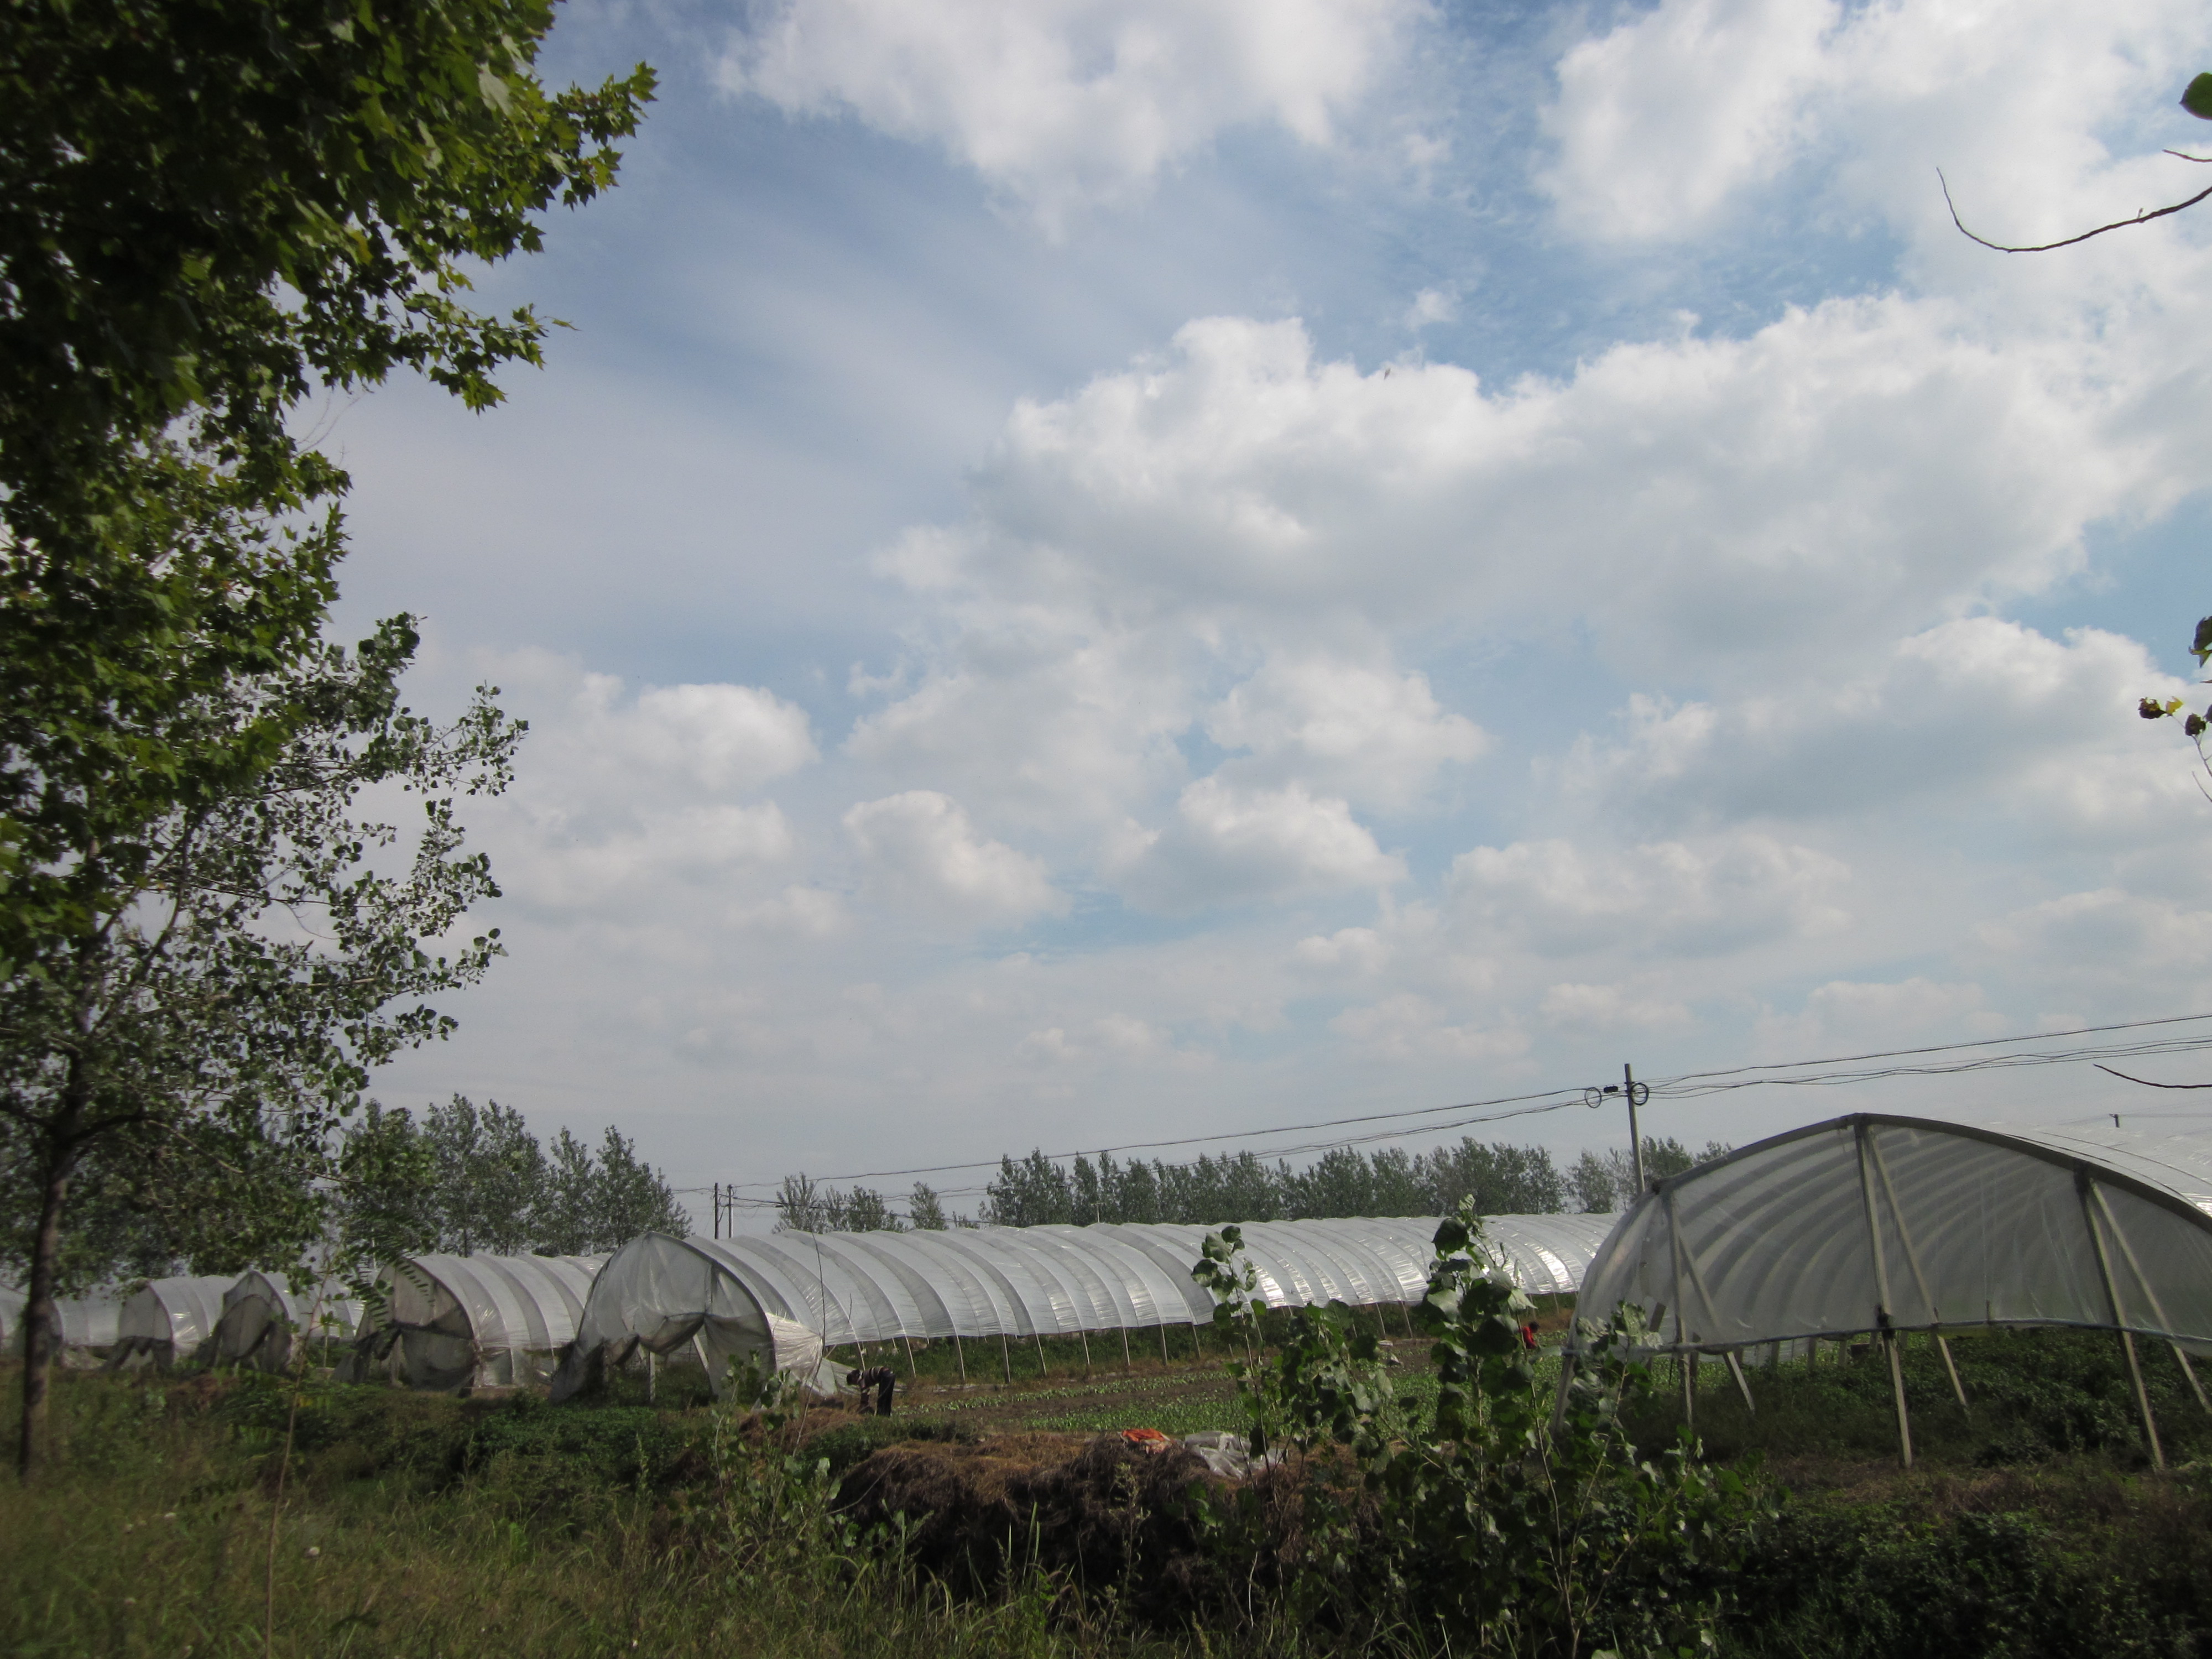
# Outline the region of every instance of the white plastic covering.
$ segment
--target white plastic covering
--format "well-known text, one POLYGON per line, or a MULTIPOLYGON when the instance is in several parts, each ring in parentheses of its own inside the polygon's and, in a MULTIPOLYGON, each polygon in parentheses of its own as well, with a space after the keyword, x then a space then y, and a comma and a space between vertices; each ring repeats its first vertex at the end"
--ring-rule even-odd
POLYGON ((70 1367, 88 1366, 99 1364, 114 1351, 120 1340, 121 1303, 109 1297, 63 1299, 57 1304, 63 1330, 62 1363, 70 1367))
POLYGON ((268 1371, 282 1371, 289 1365, 295 1334, 304 1331, 323 1342, 351 1339, 361 1320, 363 1306, 334 1282, 295 1293, 283 1274, 250 1270, 224 1291, 222 1310, 208 1345, 200 1356, 204 1364, 245 1365, 268 1371))
MULTIPOLYGON (((779 1369, 799 1367, 783 1339, 769 1339, 771 1321, 811 1334, 819 1348, 938 1338, 1009 1338, 1148 1330, 1210 1322, 1214 1299, 1189 1278, 1209 1228, 1195 1225, 1106 1224, 677 1239, 650 1233, 616 1253, 594 1284, 574 1352, 556 1384, 556 1394, 580 1386, 594 1355, 619 1358, 636 1346, 663 1354, 706 1332, 706 1360, 718 1382, 730 1358, 774 1348, 779 1369)), ((1244 1245, 1270 1306, 1341 1301, 1367 1306, 1410 1303, 1425 1292, 1436 1218, 1350 1218, 1244 1224, 1244 1245)), ((1608 1216, 1551 1215, 1487 1218, 1486 1234, 1533 1294, 1571 1294, 1614 1218, 1608 1216)))
POLYGON ((718 1398, 724 1390, 732 1365, 754 1362, 764 1371, 784 1371, 813 1380, 823 1361, 823 1344, 813 1328, 768 1310, 748 1286, 743 1268, 723 1251, 721 1241, 647 1233, 615 1254, 596 1276, 573 1345, 553 1379, 552 1395, 557 1401, 576 1392, 605 1366, 623 1364, 639 1351, 655 1357, 688 1356, 702 1364, 718 1398))
POLYGON ((594 1275, 605 1256, 515 1256, 432 1255, 404 1259, 383 1269, 376 1281, 377 1297, 364 1316, 349 1374, 362 1378, 380 1375, 420 1388, 441 1389, 518 1385, 543 1380, 551 1373, 557 1352, 572 1343, 594 1275))
POLYGON ((222 1309, 223 1295, 234 1281, 228 1276, 185 1276, 153 1279, 125 1300, 120 1308, 118 1341, 109 1363, 118 1364, 144 1360, 161 1366, 192 1361, 213 1334, 222 1309))
POLYGON ((1625 1301, 1653 1317, 1662 1346, 1716 1352, 1802 1337, 1984 1325, 2058 1325, 2124 1329, 2212 1353, 2212 1133, 2158 1134, 2112 1128, 1978 1127, 1896 1116, 1855 1115, 1779 1135, 1657 1183, 1620 1220, 1589 1269, 1577 1309, 1582 1318, 1601 1321, 1625 1301))

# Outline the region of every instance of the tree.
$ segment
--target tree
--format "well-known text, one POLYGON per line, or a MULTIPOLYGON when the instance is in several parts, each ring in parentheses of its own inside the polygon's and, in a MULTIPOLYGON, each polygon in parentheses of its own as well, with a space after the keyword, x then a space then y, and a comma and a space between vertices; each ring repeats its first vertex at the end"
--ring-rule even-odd
POLYGON ((1581 1211, 1585 1213, 1610 1213, 1618 1207, 1619 1190, 1611 1163, 1599 1154, 1586 1149, 1579 1155, 1566 1181, 1581 1211))
MULTIPOLYGON (((448 0, 436 7, 296 0, 23 0, 0 31, 0 994, 9 1134, 33 1160, 40 1221, 26 1247, 45 1277, 26 1315, 25 1463, 42 1409, 61 1214, 70 1182, 160 1195, 201 1193, 214 1181, 274 1196, 209 1249, 296 1235, 314 1207, 296 1176, 325 1156, 325 1108, 387 1046, 442 1029, 425 1007, 387 1021, 367 999, 464 980, 482 969, 482 944, 434 964, 396 914, 368 919, 313 872, 281 876, 328 904, 344 967, 317 976, 267 927, 254 856, 273 850, 233 812, 306 798, 283 775, 335 730, 319 699, 376 695, 404 626, 351 667, 332 664, 319 640, 343 546, 334 509, 344 474, 295 438, 289 416, 317 389, 371 386, 406 365, 483 409, 501 362, 538 360, 546 324, 526 309, 496 319, 465 308, 466 265, 538 246, 538 213, 606 188, 653 83, 649 71, 549 95, 531 72, 553 13, 546 0, 448 0), (184 874, 230 856, 240 860, 235 915, 184 874), (305 1022, 286 1077, 274 1020, 294 1004, 305 1022), (189 890, 163 928, 142 933, 134 908, 189 890), (107 1091, 125 1073, 145 1079, 152 1105, 136 1112, 107 1091), (288 963, 300 972, 258 1017, 245 1006, 288 963), (94 986, 83 1030, 55 1015, 94 986), (156 1029, 184 1045, 165 1056, 147 1045, 156 1029)), ((415 878, 368 880, 360 894, 379 905, 437 869, 491 891, 480 862, 455 859, 434 824, 415 878)), ((409 778, 426 738, 386 712, 360 775, 409 778)), ((155 1231, 175 1244, 191 1216, 173 1202, 155 1231)))
POLYGON ((938 1194, 927 1182, 916 1182, 913 1187, 908 1203, 908 1222, 915 1231, 945 1231, 951 1224, 938 1194))
MULTIPOLYGON (((138 879, 86 919, 73 947, 0 981, 0 1106, 10 1158, 37 1171, 30 1206, 9 1218, 14 1256, 29 1270, 21 1466, 35 1462, 72 1180, 83 1167, 127 1199, 204 1272, 295 1261, 324 1221, 313 1181, 371 1069, 400 1050, 445 1036, 453 1024, 424 999, 476 981, 501 950, 495 929, 471 938, 448 957, 428 951, 496 889, 483 854, 465 853, 455 800, 503 789, 524 727, 501 714, 485 686, 456 723, 439 727, 399 703, 398 684, 417 643, 408 618, 393 619, 354 651, 324 646, 295 673, 242 682, 193 702, 178 716, 210 732, 250 732, 280 708, 287 738, 271 761, 229 788, 179 805, 144 831, 148 858, 138 879), (356 817, 356 800, 368 791, 414 797, 424 816, 409 846, 396 824, 356 817)), ((88 1275, 107 1264, 79 1256, 75 1270, 88 1275)))
MULTIPOLYGON (((2186 210, 2212 197, 2212 185, 2181 201, 2158 209, 2138 210, 2135 215, 2050 242, 2033 245, 2004 245, 1981 236, 1966 228, 1939 169, 1939 179, 1955 228, 1974 242, 1996 251, 2008 252, 2044 252, 2074 246, 2112 231, 2141 225, 2186 210)), ((2200 73, 2190 82, 2179 101, 2179 106, 2199 119, 2212 120, 2212 72, 2200 73)), ((2200 157, 2169 149, 2163 153, 2190 162, 2212 163, 2212 157, 2200 157)))
POLYGON ((439 1247, 459 1253, 517 1254, 528 1250, 539 1232, 549 1176, 544 1154, 519 1113, 492 1100, 479 1110, 466 1097, 456 1093, 446 1106, 428 1111, 422 1132, 434 1169, 435 1229, 439 1247))

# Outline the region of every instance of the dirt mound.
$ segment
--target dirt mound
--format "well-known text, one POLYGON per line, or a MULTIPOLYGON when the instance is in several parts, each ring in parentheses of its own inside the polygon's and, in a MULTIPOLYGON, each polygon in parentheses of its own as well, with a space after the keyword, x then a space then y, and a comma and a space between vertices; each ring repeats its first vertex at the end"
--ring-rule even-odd
POLYGON ((987 1594, 1034 1564, 1081 1594, 1118 1588, 1127 1607, 1141 1616, 1168 1619, 1200 1600, 1205 1573, 1195 1506, 1201 1489, 1221 1485, 1195 1455, 1180 1446, 1152 1455, 1134 1449, 1116 1435, 1086 1437, 1037 1433, 999 1437, 975 1445, 902 1444, 879 1449, 848 1473, 841 1486, 840 1506, 864 1525, 903 1526, 908 1559, 962 1594, 987 1594))

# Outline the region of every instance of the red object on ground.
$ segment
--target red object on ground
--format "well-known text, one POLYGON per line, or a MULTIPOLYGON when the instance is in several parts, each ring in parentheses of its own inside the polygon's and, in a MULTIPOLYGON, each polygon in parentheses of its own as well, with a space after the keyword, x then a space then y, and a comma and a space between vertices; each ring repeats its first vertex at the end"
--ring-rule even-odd
POLYGON ((1136 1450, 1148 1454, 1164 1453, 1176 1443, 1170 1437, 1157 1429, 1143 1427, 1123 1430, 1121 1437, 1136 1450))

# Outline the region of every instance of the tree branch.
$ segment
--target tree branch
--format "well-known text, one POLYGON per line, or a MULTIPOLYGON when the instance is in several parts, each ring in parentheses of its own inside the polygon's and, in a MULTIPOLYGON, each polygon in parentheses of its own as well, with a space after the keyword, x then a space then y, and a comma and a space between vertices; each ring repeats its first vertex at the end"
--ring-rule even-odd
POLYGON ((2212 1083, 2185 1084, 2182 1083, 2160 1083, 2134 1077, 2099 1063, 2096 1068, 2128 1081, 2145 1086, 2171 1090, 2199 1090, 2212 1089, 2212 1083))
MULTIPOLYGON (((2144 210, 2131 217, 2106 224, 2071 237, 2045 244, 2018 246, 1999 244, 1973 233, 1963 224, 1940 167, 1937 172, 1947 204, 1956 228, 1971 240, 1995 251, 2011 252, 2029 252, 2050 251, 2075 245, 2113 230, 2140 224, 2179 212, 2212 197, 2212 186, 2181 202, 2154 210, 2144 210)), ((2181 159, 2195 161, 2212 159, 2185 156, 2181 159)))

